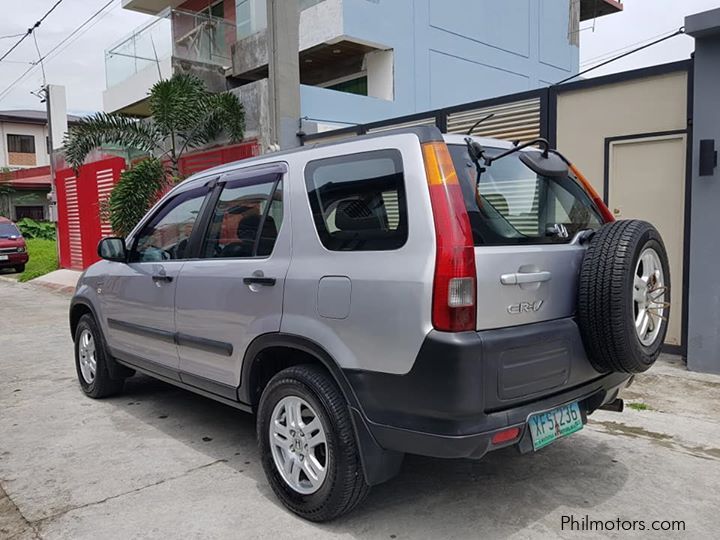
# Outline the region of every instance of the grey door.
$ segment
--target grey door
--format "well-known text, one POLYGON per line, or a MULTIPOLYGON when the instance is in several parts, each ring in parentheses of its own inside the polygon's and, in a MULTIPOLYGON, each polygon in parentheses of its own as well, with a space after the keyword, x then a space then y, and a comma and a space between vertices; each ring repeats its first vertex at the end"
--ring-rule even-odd
POLYGON ((282 313, 284 283, 290 260, 290 229, 283 226, 287 212, 283 199, 283 185, 284 167, 272 166, 227 175, 218 182, 217 204, 211 208, 198 258, 187 262, 182 268, 177 283, 175 315, 180 363, 181 379, 185 382, 228 397, 234 397, 239 386, 243 355, 250 342, 260 334, 279 331, 282 313))
POLYGON ((187 256, 188 241, 209 188, 201 187, 178 194, 167 201, 147 220, 134 239, 129 239, 131 250, 129 264, 119 264, 102 286, 103 308, 107 318, 107 337, 114 354, 125 361, 167 376, 176 377, 179 360, 175 342, 174 303, 178 276, 187 256))

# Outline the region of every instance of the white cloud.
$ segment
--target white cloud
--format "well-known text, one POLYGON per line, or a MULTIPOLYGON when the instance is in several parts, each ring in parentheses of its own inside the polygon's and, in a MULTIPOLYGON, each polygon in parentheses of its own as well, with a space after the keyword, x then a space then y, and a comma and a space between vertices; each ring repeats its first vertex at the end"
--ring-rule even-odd
MULTIPOLYGON (((598 18, 592 31, 593 21, 584 21, 581 26, 580 55, 581 69, 588 67, 587 61, 604 56, 608 53, 639 42, 648 42, 651 38, 671 33, 684 25, 684 18, 689 15, 720 7, 720 0, 624 0, 624 11, 620 13, 598 18)), ((689 58, 694 48, 694 40, 688 36, 678 36, 593 71, 584 76, 591 77, 689 58)))
MULTIPOLYGON (((76 39, 59 54, 44 64, 48 83, 66 85, 69 111, 96 111, 102 109, 102 92, 105 88, 105 74, 104 51, 110 45, 128 35, 137 27, 149 20, 149 16, 122 9, 120 0, 116 0, 113 4, 89 25, 86 32, 76 39)), ((47 18, 37 30, 37 40, 41 53, 45 54, 103 6, 109 0, 64 0, 47 18)), ((2 7, 3 14, 0 18, 0 36, 23 32, 43 15, 57 0, 5 0, 2 7)), ((28 37, 8 56, 7 61, 0 62, 0 92, 25 71, 38 57, 32 37, 28 37)), ((44 106, 29 92, 38 90, 42 85, 42 74, 39 66, 0 101, 0 109, 27 108, 39 109, 44 106)), ((0 51, 4 54, 17 39, 0 39, 0 51)))

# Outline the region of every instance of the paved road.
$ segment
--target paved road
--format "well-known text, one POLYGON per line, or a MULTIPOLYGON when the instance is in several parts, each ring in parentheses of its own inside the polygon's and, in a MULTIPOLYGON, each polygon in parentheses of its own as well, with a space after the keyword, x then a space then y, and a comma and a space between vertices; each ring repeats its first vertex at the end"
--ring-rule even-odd
MULTIPOLYGON (((318 525, 305 522, 285 511, 275 500, 263 476, 255 444, 253 417, 148 378, 132 378, 124 396, 98 401, 83 397, 76 382, 66 315, 68 297, 0 280, 0 538, 296 538, 474 538, 603 537, 604 533, 561 530, 562 516, 600 520, 656 520, 685 520, 687 538, 712 538, 720 528, 720 378, 690 374, 666 360, 629 389, 628 396, 656 410, 597 413, 584 430, 533 455, 519 456, 512 449, 498 452, 481 461, 445 461, 409 456, 399 477, 375 490, 357 512, 333 524, 318 525)), ((674 534, 644 532, 642 538, 678 537, 674 534)), ((636 535, 627 532, 609 534, 623 539, 636 535)))

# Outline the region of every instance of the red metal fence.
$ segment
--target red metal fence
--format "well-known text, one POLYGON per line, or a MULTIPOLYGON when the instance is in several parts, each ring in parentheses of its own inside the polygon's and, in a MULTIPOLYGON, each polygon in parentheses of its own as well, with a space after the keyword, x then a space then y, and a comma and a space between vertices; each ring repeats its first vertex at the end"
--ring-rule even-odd
POLYGON ((120 174, 125 167, 125 160, 118 156, 83 165, 77 175, 72 168, 62 169, 56 173, 56 186, 58 217, 57 229, 58 233, 61 267, 81 270, 98 260, 96 249, 101 238, 113 234, 108 222, 102 219, 101 207, 119 179, 120 174))
MULTIPOLYGON (((57 226, 61 267, 82 270, 98 260, 97 253, 97 244, 104 237, 112 235, 112 229, 109 223, 102 219, 102 205, 107 199, 125 167, 125 159, 118 157, 107 157, 103 159, 83 165, 77 173, 71 168, 60 169, 56 174, 56 187, 58 218, 57 226)), ((215 166, 259 155, 259 146, 255 140, 229 146, 189 154, 181 158, 179 168, 182 175, 187 176, 215 166)))

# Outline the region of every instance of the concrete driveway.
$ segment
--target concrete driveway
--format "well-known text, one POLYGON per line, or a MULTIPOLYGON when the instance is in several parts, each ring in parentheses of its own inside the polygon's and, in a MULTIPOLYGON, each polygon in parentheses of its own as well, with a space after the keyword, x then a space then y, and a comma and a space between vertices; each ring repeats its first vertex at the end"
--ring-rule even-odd
POLYGON ((621 413, 598 412, 584 430, 533 455, 520 456, 510 449, 491 454, 481 461, 447 461, 409 456, 399 477, 374 489, 362 508, 343 519, 323 526, 302 521, 282 508, 269 490, 258 459, 252 416, 142 376, 129 380, 124 396, 98 401, 83 397, 77 384, 67 323, 68 296, 0 280, 0 538, 366 538, 401 539, 406 538, 669 537, 711 538, 720 530, 720 378, 687 373, 676 361, 664 359, 627 391, 626 396, 653 409, 621 413), (648 530, 654 520, 683 520, 685 533, 647 531, 579 532, 561 524, 572 516, 581 528, 584 519, 643 521, 648 530))

